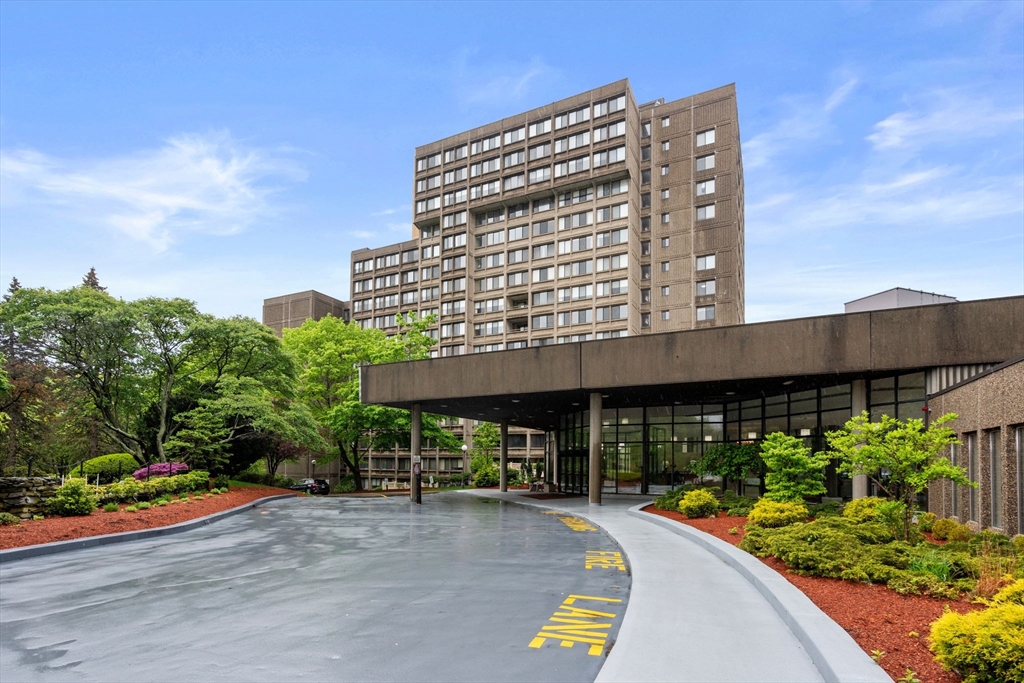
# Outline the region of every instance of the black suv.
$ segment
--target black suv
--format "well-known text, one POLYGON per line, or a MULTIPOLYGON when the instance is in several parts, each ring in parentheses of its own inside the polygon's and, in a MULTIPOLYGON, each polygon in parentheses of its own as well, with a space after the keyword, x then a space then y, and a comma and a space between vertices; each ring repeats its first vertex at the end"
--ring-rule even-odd
POLYGON ((306 478, 289 487, 291 490, 304 491, 308 494, 318 494, 327 495, 330 490, 329 481, 321 479, 312 479, 306 478))

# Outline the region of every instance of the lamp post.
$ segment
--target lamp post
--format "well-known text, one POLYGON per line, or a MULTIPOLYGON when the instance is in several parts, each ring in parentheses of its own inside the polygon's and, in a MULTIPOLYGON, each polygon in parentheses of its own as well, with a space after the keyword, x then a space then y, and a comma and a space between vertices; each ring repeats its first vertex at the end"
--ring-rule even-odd
POLYGON ((468 447, 465 443, 461 447, 463 458, 463 481, 464 489, 466 486, 466 480, 465 478, 470 469, 468 465, 467 458, 468 447))

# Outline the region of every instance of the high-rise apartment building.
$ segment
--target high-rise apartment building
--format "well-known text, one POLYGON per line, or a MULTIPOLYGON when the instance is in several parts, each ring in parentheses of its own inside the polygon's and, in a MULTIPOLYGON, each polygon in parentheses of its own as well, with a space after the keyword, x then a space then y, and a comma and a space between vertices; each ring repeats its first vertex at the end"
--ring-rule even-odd
POLYGON ((743 235, 743 179, 735 88, 731 85, 667 103, 660 99, 637 106, 627 80, 623 80, 417 148, 414 163, 412 240, 398 244, 352 252, 351 319, 364 326, 393 330, 401 313, 436 314, 437 354, 447 356, 740 323, 744 322, 743 235))

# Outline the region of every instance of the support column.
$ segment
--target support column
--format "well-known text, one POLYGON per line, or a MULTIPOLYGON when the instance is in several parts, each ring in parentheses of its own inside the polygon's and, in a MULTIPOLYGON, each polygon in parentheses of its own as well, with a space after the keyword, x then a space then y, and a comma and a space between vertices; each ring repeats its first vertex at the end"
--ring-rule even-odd
MULTIPOLYGON (((868 407, 867 380, 860 379, 852 381, 851 388, 852 392, 851 401, 852 416, 856 417, 869 408, 868 407)), ((868 479, 867 475, 855 475, 852 480, 852 497, 855 499, 868 497, 868 479)))
POLYGON ((500 436, 499 459, 500 477, 499 481, 500 485, 500 491, 504 492, 507 491, 508 444, 508 420, 503 418, 500 422, 500 436))
POLYGON ((545 465, 546 469, 545 474, 546 490, 550 492, 557 489, 558 479, 558 446, 559 430, 555 429, 551 434, 553 441, 551 441, 549 462, 545 465))
POLYGON ((603 401, 601 392, 591 392, 590 397, 590 427, 589 450, 589 502, 593 505, 602 505, 602 462, 601 445, 603 401))
POLYGON ((422 418, 421 407, 420 403, 414 403, 411 410, 411 444, 410 448, 411 458, 410 489, 410 495, 411 501, 420 505, 422 501, 421 492, 421 434, 422 418))

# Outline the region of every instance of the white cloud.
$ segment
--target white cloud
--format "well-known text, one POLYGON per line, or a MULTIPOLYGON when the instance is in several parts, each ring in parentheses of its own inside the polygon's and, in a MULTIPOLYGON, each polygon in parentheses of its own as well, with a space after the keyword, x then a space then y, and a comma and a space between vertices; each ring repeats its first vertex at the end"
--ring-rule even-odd
POLYGON ((459 57, 456 69, 456 87, 460 91, 460 98, 465 105, 485 105, 489 106, 516 103, 524 99, 529 92, 532 85, 541 77, 553 71, 541 58, 535 56, 526 64, 518 63, 491 65, 481 65, 472 52, 464 52, 459 57))
POLYGON ((2 207, 34 203, 50 211, 98 227, 111 228, 158 251, 165 250, 188 233, 223 235, 236 234, 272 211, 267 198, 276 190, 270 180, 305 180, 305 172, 291 160, 272 151, 250 148, 235 141, 226 133, 207 136, 188 134, 168 139, 162 147, 119 157, 92 159, 62 159, 34 150, 0 151, 0 176, 3 180, 2 207))
POLYGON ((866 137, 876 150, 883 150, 912 147, 919 148, 927 144, 957 142, 972 139, 995 136, 1005 132, 1011 127, 1019 127, 1020 122, 1024 120, 1024 110, 1018 105, 1000 107, 987 99, 956 91, 938 91, 923 97, 925 101, 915 107, 894 114, 875 124, 873 133, 866 137))
POLYGON ((405 212, 409 210, 409 205, 405 205, 392 208, 385 209, 380 211, 374 212, 369 215, 372 217, 377 217, 397 214, 398 213, 405 212))

